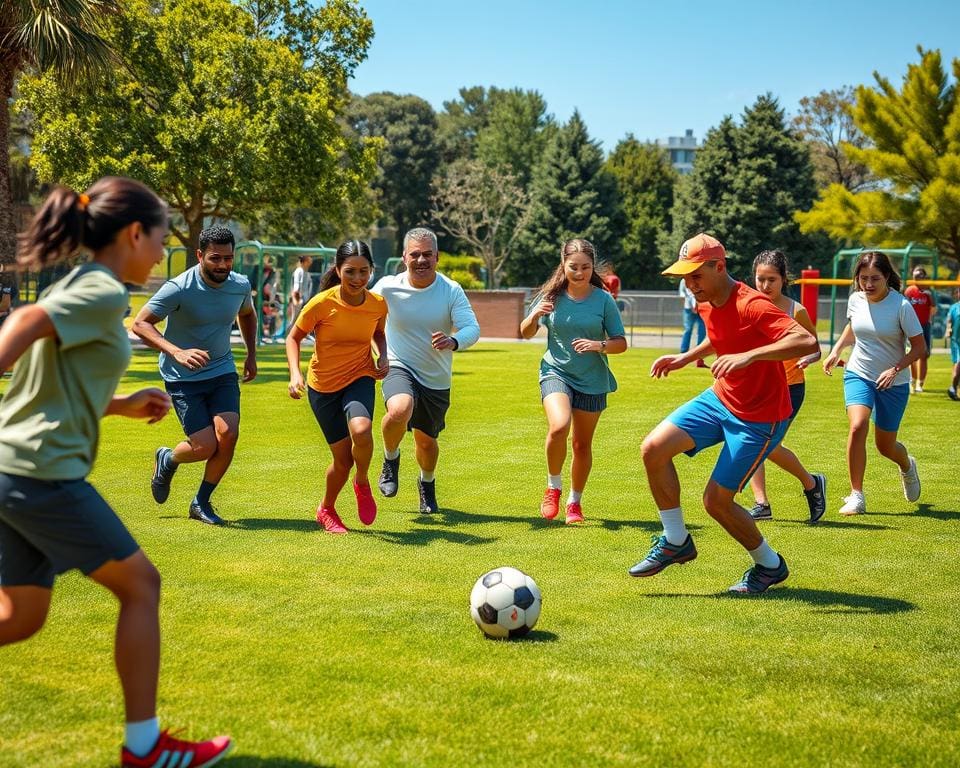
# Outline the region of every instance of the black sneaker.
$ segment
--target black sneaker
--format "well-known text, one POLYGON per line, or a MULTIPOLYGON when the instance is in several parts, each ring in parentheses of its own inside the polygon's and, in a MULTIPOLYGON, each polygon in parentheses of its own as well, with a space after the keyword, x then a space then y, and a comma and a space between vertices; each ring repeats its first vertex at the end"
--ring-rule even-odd
POLYGON ((226 526, 226 521, 219 517, 214 508, 209 502, 202 504, 195 499, 191 503, 189 509, 189 517, 209 525, 226 526))
POLYGON ((420 504, 420 514, 435 514, 439 512, 436 496, 435 481, 425 481, 418 478, 418 485, 420 504))
POLYGON ((824 516, 826 509, 826 477, 822 474, 816 473, 812 475, 815 482, 814 489, 804 490, 809 509, 810 516, 809 521, 812 524, 816 523, 824 516))
POLYGON ((395 459, 384 459, 380 476, 378 482, 378 486, 382 495, 386 497, 394 497, 398 491, 398 478, 400 458, 399 456, 395 459))
POLYGON ((770 503, 761 503, 757 502, 749 511, 749 513, 754 520, 769 520, 773 517, 770 503))
POLYGON ((674 545, 668 542, 665 535, 657 536, 652 536, 653 546, 644 560, 631 567, 628 572, 633 577, 643 577, 655 575, 671 564, 689 562, 697 557, 697 551, 689 533, 686 539, 681 545, 674 545))
POLYGON ((169 495, 171 482, 178 465, 173 464, 171 469, 165 469, 165 460, 172 452, 171 448, 161 447, 156 450, 155 457, 155 466, 153 475, 151 481, 151 489, 153 497, 156 502, 161 504, 165 502, 169 495))
POLYGON ((951 400, 955 401, 960 400, 956 389, 950 386, 947 391, 948 396, 951 400))
POLYGON ((729 588, 729 592, 741 594, 760 594, 764 592, 770 587, 786 580, 789 575, 789 571, 783 557, 778 554, 779 560, 777 567, 769 568, 756 564, 746 572, 741 580, 729 588))

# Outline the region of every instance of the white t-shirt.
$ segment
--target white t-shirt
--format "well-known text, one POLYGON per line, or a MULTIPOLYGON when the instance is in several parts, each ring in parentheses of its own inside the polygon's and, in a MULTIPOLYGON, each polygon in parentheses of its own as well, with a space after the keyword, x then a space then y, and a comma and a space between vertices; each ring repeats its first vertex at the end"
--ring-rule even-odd
POLYGON ((697 301, 693 294, 686 286, 685 281, 681 278, 679 285, 678 294, 684 301, 684 310, 696 311, 697 301))
MULTIPOLYGON (((922 334, 922 328, 910 302, 900 293, 891 289, 881 302, 871 303, 862 291, 854 292, 850 297, 847 308, 847 315, 856 339, 847 367, 849 371, 871 381, 876 381, 882 372, 896 365, 906 352, 909 338, 922 334)), ((904 368, 895 378, 893 385, 910 384, 910 368, 904 368)))
POLYGON ((301 303, 306 303, 311 297, 311 284, 312 282, 310 272, 301 266, 297 266, 293 274, 292 292, 300 291, 301 303))
POLYGON ((440 273, 429 287, 420 289, 411 286, 405 273, 381 278, 371 290, 385 298, 388 309, 386 334, 389 362, 410 372, 421 384, 430 389, 449 390, 452 379, 452 350, 437 351, 432 347, 431 334, 437 330, 457 339, 458 350, 463 350, 476 343, 480 335, 480 329, 474 312, 461 286, 440 273))

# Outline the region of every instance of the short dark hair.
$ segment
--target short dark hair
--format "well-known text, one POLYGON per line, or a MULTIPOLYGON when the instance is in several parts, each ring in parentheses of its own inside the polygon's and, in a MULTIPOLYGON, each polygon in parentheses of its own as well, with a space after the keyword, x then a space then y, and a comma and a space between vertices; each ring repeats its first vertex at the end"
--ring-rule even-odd
POLYGON ((211 243, 224 245, 228 243, 231 247, 235 246, 235 238, 233 232, 227 227, 220 225, 216 225, 203 229, 200 234, 198 244, 200 250, 203 254, 211 243))

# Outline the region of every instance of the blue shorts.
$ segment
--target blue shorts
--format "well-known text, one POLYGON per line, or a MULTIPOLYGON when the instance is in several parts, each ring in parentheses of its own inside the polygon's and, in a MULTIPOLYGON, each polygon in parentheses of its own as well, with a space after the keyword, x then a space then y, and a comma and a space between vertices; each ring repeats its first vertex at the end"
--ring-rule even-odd
POLYGON ((909 399, 910 387, 907 383, 890 387, 880 391, 875 383, 847 370, 844 375, 844 383, 845 406, 858 405, 865 406, 871 409, 873 422, 877 428, 895 433, 899 428, 909 399))
POLYGON ((932 353, 932 323, 928 322, 928 323, 921 324, 923 336, 926 344, 926 357, 929 358, 932 353))
POLYGON ((359 417, 372 419, 375 397, 375 383, 372 377, 362 376, 338 391, 327 393, 321 393, 308 386, 307 390, 309 402, 326 441, 331 445, 345 439, 350 436, 348 420, 359 417))
POLYGON ((202 380, 170 381, 165 383, 165 387, 172 400, 172 404, 185 433, 188 437, 208 427, 212 427, 215 415, 226 413, 240 413, 240 393, 238 375, 234 373, 228 373, 220 376, 202 380))
POLYGON ((950 344, 951 356, 951 360, 953 364, 957 364, 960 360, 960 345, 957 341, 951 340, 950 344))
POLYGON ((731 412, 719 399, 712 389, 708 389, 670 414, 666 420, 687 433, 694 441, 695 447, 686 453, 690 456, 719 443, 724 444, 710 478, 720 486, 738 492, 742 490, 756 470, 773 449, 781 442, 789 424, 789 420, 774 422, 754 422, 742 420, 731 412))

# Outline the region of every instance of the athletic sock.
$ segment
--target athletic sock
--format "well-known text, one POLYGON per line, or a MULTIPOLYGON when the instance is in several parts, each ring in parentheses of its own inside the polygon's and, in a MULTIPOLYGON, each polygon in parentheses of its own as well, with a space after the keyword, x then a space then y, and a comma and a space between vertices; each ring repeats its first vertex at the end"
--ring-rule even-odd
POLYGON ((175 469, 178 465, 174 458, 174 453, 172 449, 166 449, 168 450, 162 454, 161 462, 163 471, 169 471, 175 469))
POLYGON ((548 488, 559 490, 562 489, 562 479, 561 475, 548 475, 548 488))
POLYGON ((569 496, 567 504, 580 503, 582 496, 582 491, 571 490, 569 496))
POLYGON ((426 482, 435 482, 435 472, 432 471, 428 472, 422 469, 420 471, 420 477, 421 481, 426 482))
POLYGON ((664 510, 659 510, 658 514, 664 527, 664 535, 669 543, 675 545, 681 545, 686 541, 689 535, 685 525, 681 507, 664 510))
POLYGON ((201 485, 196 495, 196 500, 200 505, 210 504, 210 497, 218 485, 204 480, 201 485))
POLYGON ((778 566, 780 561, 779 555, 771 548, 764 538, 759 546, 753 550, 749 550, 750 555, 756 564, 760 565, 766 568, 774 568, 778 566))
POLYGON ((391 451, 385 448, 384 451, 384 455, 386 459, 393 460, 398 459, 400 455, 399 447, 391 451))
POLYGON ((153 749, 160 737, 158 717, 146 720, 135 722, 126 722, 125 729, 124 746, 137 757, 144 757, 153 749))

